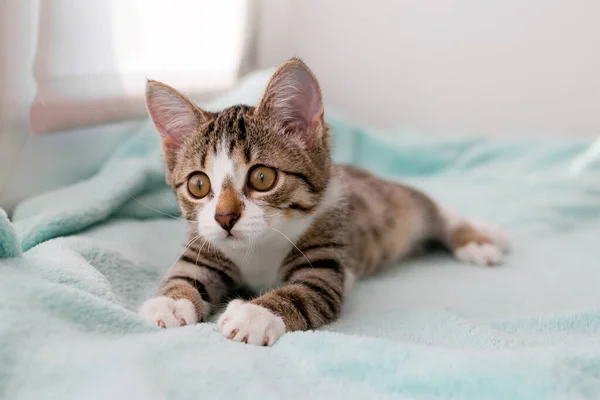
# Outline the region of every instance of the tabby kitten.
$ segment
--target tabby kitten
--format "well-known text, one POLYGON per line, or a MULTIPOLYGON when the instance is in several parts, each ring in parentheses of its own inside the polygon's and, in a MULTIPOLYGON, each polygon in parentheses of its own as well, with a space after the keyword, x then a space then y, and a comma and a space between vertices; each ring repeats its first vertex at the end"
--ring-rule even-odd
POLYGON ((476 225, 446 211, 419 191, 393 182, 385 181, 354 167, 331 165, 331 133, 325 123, 322 97, 318 82, 308 67, 300 59, 291 59, 279 67, 272 77, 257 107, 239 105, 214 113, 202 110, 173 88, 156 81, 148 81, 146 96, 149 113, 162 139, 167 181, 175 191, 184 218, 189 221, 189 243, 178 261, 169 271, 156 297, 146 301, 140 309, 141 316, 163 328, 194 324, 205 319, 222 302, 231 299, 218 321, 219 330, 229 339, 256 345, 271 345, 286 331, 314 329, 335 320, 340 314, 345 293, 355 278, 375 272, 419 250, 424 243, 433 240, 441 242, 459 259, 481 265, 492 265, 500 262, 507 243, 500 232, 485 225, 476 225), (248 301, 238 298, 241 292, 255 294, 248 301))

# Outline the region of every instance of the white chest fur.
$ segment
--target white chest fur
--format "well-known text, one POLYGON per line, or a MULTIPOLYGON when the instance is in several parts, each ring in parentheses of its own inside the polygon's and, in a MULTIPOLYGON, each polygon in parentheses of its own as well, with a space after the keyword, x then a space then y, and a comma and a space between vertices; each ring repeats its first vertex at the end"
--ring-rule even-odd
POLYGON ((279 271, 285 258, 292 248, 292 245, 282 236, 279 238, 270 234, 266 237, 261 239, 261 243, 257 244, 252 248, 237 251, 226 254, 240 269, 244 283, 250 288, 258 293, 262 292, 278 284, 279 271))
POLYGON ((286 257, 294 247, 294 243, 305 233, 317 216, 318 212, 313 215, 301 219, 279 223, 271 227, 269 231, 259 238, 256 243, 246 248, 233 250, 226 248, 222 249, 226 256, 239 267, 245 285, 259 293, 267 290, 278 284, 279 272, 286 257))

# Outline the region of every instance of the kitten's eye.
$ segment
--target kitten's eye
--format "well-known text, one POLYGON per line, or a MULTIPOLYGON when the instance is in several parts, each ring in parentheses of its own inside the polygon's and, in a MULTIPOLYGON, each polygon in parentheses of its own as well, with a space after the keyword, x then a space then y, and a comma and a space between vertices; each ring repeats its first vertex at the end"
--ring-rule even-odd
POLYGON ((277 176, 277 172, 275 169, 264 166, 257 166, 251 170, 249 177, 249 185, 254 189, 258 191, 268 191, 275 185, 277 176))
POLYGON ((205 197, 209 192, 211 187, 209 178, 206 174, 199 172, 195 173, 188 178, 188 190, 190 194, 194 197, 199 199, 205 197))

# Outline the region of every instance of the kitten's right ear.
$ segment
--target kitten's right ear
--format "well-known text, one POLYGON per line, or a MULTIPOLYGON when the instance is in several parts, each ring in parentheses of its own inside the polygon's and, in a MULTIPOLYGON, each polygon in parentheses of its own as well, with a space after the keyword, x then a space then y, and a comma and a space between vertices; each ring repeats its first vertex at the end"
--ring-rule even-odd
POLYGON ((198 131, 199 125, 207 122, 212 118, 211 114, 204 111, 197 107, 185 96, 173 88, 160 82, 152 80, 148 80, 146 87, 146 105, 153 122, 161 137, 163 150, 165 155, 165 159, 169 171, 172 169, 176 152, 180 147, 187 136, 198 131))

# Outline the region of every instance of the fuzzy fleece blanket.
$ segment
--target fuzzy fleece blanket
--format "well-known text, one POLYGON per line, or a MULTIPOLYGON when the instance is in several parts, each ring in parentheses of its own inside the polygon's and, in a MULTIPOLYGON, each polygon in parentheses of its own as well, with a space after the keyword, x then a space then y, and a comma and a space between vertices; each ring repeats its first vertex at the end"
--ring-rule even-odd
MULTIPOLYGON (((211 322, 164 331, 138 318, 136 308, 156 289, 159 279, 177 257, 184 239, 184 224, 178 219, 175 199, 164 182, 158 138, 149 120, 145 120, 93 176, 62 189, 31 198, 18 206, 11 220, 0 211, 0 399, 196 399, 201 398, 322 399, 571 399, 600 398, 600 165, 597 144, 572 140, 509 140, 466 137, 441 138, 400 131, 383 132, 355 127, 330 112, 327 117, 334 131, 335 161, 357 165, 387 177, 413 184, 459 212, 500 225, 512 236, 512 252, 501 267, 485 268, 461 264, 442 252, 411 260, 358 284, 348 298, 340 321, 317 331, 286 334, 271 348, 255 347, 226 340, 211 322)), ((236 103, 256 103, 271 71, 254 74, 233 91, 207 105, 212 110, 236 103)))

